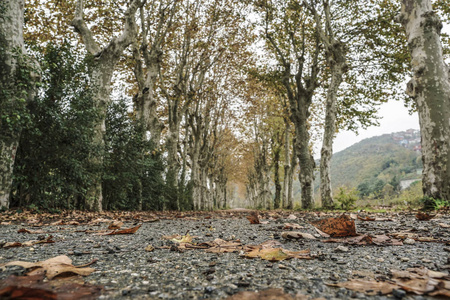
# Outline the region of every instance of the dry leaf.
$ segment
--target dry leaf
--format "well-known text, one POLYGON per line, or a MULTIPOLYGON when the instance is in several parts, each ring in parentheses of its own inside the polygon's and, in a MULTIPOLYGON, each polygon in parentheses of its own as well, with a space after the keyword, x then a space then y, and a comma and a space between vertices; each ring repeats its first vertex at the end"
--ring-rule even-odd
POLYGON ((297 218, 295 215, 291 214, 287 217, 287 219, 292 220, 298 219, 297 218))
POLYGON ((138 226, 121 230, 115 231, 113 231, 109 233, 100 233, 96 235, 112 235, 129 234, 134 234, 141 226, 142 225, 138 225, 138 226))
POLYGON ((188 232, 185 236, 183 236, 180 238, 179 239, 175 238, 171 239, 173 241, 177 243, 191 243, 193 239, 193 235, 192 237, 188 232))
POLYGON ((450 224, 443 223, 439 223, 438 225, 443 228, 450 228, 450 224))
POLYGON ((338 239, 330 239, 322 241, 324 242, 332 242, 349 244, 354 245, 368 245, 372 244, 379 245, 386 245, 399 246, 403 245, 402 241, 400 240, 391 238, 385 235, 369 235, 365 234, 360 236, 338 239))
POLYGON ((123 222, 116 220, 117 221, 113 221, 109 224, 108 228, 109 230, 113 230, 120 229, 124 224, 123 222))
POLYGON ((155 248, 151 245, 147 245, 149 246, 146 246, 144 250, 148 252, 152 252, 155 248))
POLYGON ((250 224, 260 224, 260 219, 259 221, 258 213, 254 211, 250 213, 251 214, 247 216, 248 221, 249 219, 250 224))
POLYGON ((237 252, 243 249, 242 242, 241 244, 240 240, 226 241, 222 239, 216 239, 212 242, 199 244, 198 246, 206 246, 209 248, 204 251, 208 252, 215 253, 222 253, 237 252))
POLYGON ((284 227, 283 228, 284 230, 295 229, 301 229, 305 227, 298 225, 300 224, 290 223, 284 223, 284 227))
POLYGON ((31 300, 58 299, 67 299, 74 300, 81 299, 86 300, 93 299, 97 299, 103 287, 90 285, 82 280, 70 280, 65 279, 61 280, 54 280, 50 282, 44 282, 44 275, 26 276, 16 276, 12 275, 0 282, 0 298, 5 299, 27 299, 31 300))
POLYGON ((356 236, 356 230, 354 220, 352 220, 346 215, 344 214, 337 218, 329 218, 311 222, 311 224, 332 237, 339 237, 356 236))
POLYGON ((306 296, 298 294, 299 295, 292 296, 288 294, 284 293, 282 289, 269 289, 255 292, 249 291, 242 291, 225 299, 228 300, 306 300, 310 298, 306 296))
POLYGON ((367 217, 363 217, 357 216, 358 219, 362 221, 375 221, 376 219, 377 218, 367 217))
POLYGON ((296 232, 282 232, 281 236, 285 239, 316 239, 314 236, 308 233, 296 232))
POLYGON ((9 242, 4 244, 3 247, 4 248, 23 247, 29 247, 37 244, 46 243, 55 243, 54 239, 53 241, 53 236, 49 235, 46 239, 42 240, 37 240, 27 241, 22 243, 18 242, 9 242))
POLYGON ((395 284, 387 282, 379 282, 371 280, 351 279, 347 281, 334 284, 326 284, 330 286, 343 287, 352 290, 364 293, 370 295, 375 295, 382 294, 384 295, 392 293, 393 290, 399 288, 399 286, 395 284))
POLYGON ((427 221, 435 217, 436 215, 437 214, 433 215, 432 215, 425 213, 419 211, 416 215, 417 220, 422 221, 427 221))
POLYGON ((36 275, 45 273, 48 279, 52 279, 57 276, 64 275, 71 275, 76 274, 86 276, 90 274, 96 270, 89 268, 79 268, 72 265, 72 261, 68 256, 62 255, 47 260, 34 263, 30 262, 19 261, 15 261, 0 265, 0 269, 6 266, 19 266, 23 267, 27 269, 33 268, 34 269, 27 274, 32 275, 36 275))

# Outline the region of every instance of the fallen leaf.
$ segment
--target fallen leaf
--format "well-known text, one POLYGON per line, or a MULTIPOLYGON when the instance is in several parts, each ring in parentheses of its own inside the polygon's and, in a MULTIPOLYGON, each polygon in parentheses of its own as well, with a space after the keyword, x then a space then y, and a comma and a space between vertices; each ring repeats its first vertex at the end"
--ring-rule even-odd
POLYGON ((149 246, 146 246, 144 250, 148 252, 152 252, 155 248, 151 245, 147 245, 149 246))
POLYGON ((445 273, 428 270, 427 268, 409 268, 405 271, 391 270, 392 276, 392 280, 402 288, 406 291, 414 292, 414 293, 422 295, 422 294, 439 295, 450 296, 450 279, 449 275, 445 273))
POLYGON ((290 223, 284 223, 284 227, 283 228, 284 230, 295 229, 301 229, 305 227, 298 225, 300 224, 290 223))
POLYGON ((337 218, 329 218, 311 222, 311 224, 332 237, 340 237, 355 236, 357 235, 354 220, 352 220, 346 215, 344 214, 337 218))
POLYGON ((238 240, 226 241, 222 239, 215 239, 214 241, 207 243, 202 243, 197 246, 203 247, 201 246, 205 246, 209 247, 204 251, 208 252, 215 253, 222 253, 237 252, 243 249, 243 247, 242 243, 238 240))
POLYGON ((61 299, 74 300, 81 299, 85 300, 92 299, 97 299, 103 288, 99 286, 94 286, 84 282, 84 281, 77 282, 74 280, 61 279, 63 280, 53 280, 50 282, 44 282, 44 274, 39 275, 29 276, 10 276, 0 282, 0 298, 5 299, 13 299, 44 300, 61 299))
POLYGON ((439 223, 438 225, 443 228, 450 228, 450 224, 443 223, 439 223))
POLYGON ((110 233, 99 233, 96 235, 112 235, 129 234, 134 234, 141 226, 142 225, 138 225, 138 226, 121 230, 109 232, 110 233))
POLYGON ((327 284, 328 286, 343 287, 351 290, 360 292, 364 293, 368 295, 376 295, 380 294, 384 295, 392 293, 393 290, 399 288, 399 286, 395 284, 388 282, 379 282, 372 280, 351 279, 347 281, 334 284, 327 284))
POLYGON ((72 260, 68 257, 64 255, 62 255, 47 260, 34 263, 30 262, 19 261, 15 261, 0 265, 0 268, 3 268, 7 266, 20 266, 26 269, 34 269, 27 274, 29 275, 46 274, 47 278, 51 280, 52 279, 57 276, 64 275, 69 276, 75 274, 86 276, 90 274, 95 271, 95 269, 89 268, 79 268, 71 264, 72 260))
POLYGON ((377 219, 375 218, 369 217, 365 217, 357 216, 358 219, 362 221, 374 221, 377 219))
POLYGON ((435 217, 436 215, 437 214, 433 215, 432 215, 425 213, 419 211, 416 215, 417 220, 422 221, 427 221, 435 217))
POLYGON ((316 227, 313 228, 323 237, 327 237, 326 238, 330 237, 330 235, 320 230, 316 227))
POLYGON ((285 239, 316 239, 314 236, 308 233, 296 232, 282 232, 281 236, 285 239))
POLYGON ((282 244, 274 240, 270 240, 265 242, 260 245, 249 245, 244 247, 246 252, 244 257, 250 258, 254 258, 259 257, 262 259, 272 261, 279 261, 287 259, 295 258, 304 259, 314 259, 310 255, 310 250, 292 251, 284 249, 278 246, 282 244))
POLYGON ((287 217, 287 219, 292 220, 298 219, 297 218, 295 215, 291 214, 287 217))
POLYGON ((298 294, 294 296, 284 293, 282 289, 268 289, 261 291, 242 291, 231 296, 225 299, 228 300, 306 300, 310 298, 304 295, 298 294))
POLYGON ((177 243, 191 243, 193 239, 193 235, 192 237, 188 232, 185 236, 183 236, 180 238, 179 239, 175 238, 171 239, 173 241, 177 243))
POLYGON ((250 224, 260 224, 260 219, 259 221, 258 213, 254 211, 250 213, 251 214, 247 216, 248 221, 249 219, 250 224))
POLYGON ((113 230, 120 229, 123 225, 124 223, 120 221, 116 221, 118 220, 111 222, 108 227, 109 230, 113 230))
POLYGON ((399 246, 403 245, 402 241, 400 240, 391 238, 385 235, 369 235, 365 234, 360 236, 345 238, 337 239, 333 239, 323 240, 323 242, 331 242, 348 244, 355 245, 369 245, 373 244, 378 245, 386 245, 399 246))
POLYGON ((18 242, 8 242, 3 245, 3 248, 23 247, 29 247, 37 244, 46 243, 55 243, 54 239, 53 241, 53 236, 49 235, 46 239, 42 240, 35 240, 27 241, 22 243, 18 242))

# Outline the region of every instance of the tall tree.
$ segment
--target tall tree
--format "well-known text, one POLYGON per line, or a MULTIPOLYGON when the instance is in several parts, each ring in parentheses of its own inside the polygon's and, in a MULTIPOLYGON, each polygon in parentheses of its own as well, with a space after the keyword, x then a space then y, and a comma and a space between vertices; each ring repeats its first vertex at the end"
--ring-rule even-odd
POLYGON ((316 1, 303 2, 311 12, 314 17, 316 27, 325 49, 325 57, 327 65, 330 70, 330 81, 326 92, 325 117, 323 140, 321 151, 320 172, 320 193, 323 207, 332 207, 333 203, 331 186, 330 167, 330 163, 333 151, 333 142, 336 130, 337 107, 338 97, 338 90, 343 80, 343 77, 348 68, 346 56, 346 48, 344 44, 336 38, 332 24, 332 20, 330 8, 330 4, 328 0, 321 1, 320 10, 323 14, 319 15, 316 1))
POLYGON ((450 69, 444 60, 440 35, 442 24, 437 14, 432 8, 431 0, 402 0, 401 12, 397 20, 404 26, 411 55, 412 77, 407 86, 407 94, 414 99, 417 106, 421 131, 423 170, 422 182, 424 195, 432 198, 450 200, 450 76, 450 69))
POLYGON ((85 201, 85 208, 89 210, 102 211, 102 177, 103 157, 102 152, 105 146, 104 138, 106 129, 105 125, 106 111, 110 101, 111 85, 111 79, 116 65, 125 50, 136 38, 136 31, 135 14, 138 9, 143 6, 146 0, 141 1, 137 0, 132 1, 124 14, 125 22, 123 30, 118 37, 113 37, 107 45, 102 48, 96 40, 92 32, 88 27, 84 19, 84 0, 78 0, 76 6, 75 16, 71 24, 80 35, 89 54, 95 56, 95 64, 92 76, 92 88, 95 90, 93 94, 94 104, 98 111, 99 115, 94 125, 94 135, 92 142, 98 152, 91 155, 94 178, 88 189, 85 201))
POLYGON ((298 1, 266 1, 261 6, 263 10, 264 18, 265 35, 269 48, 275 56, 282 71, 281 80, 285 88, 291 113, 291 119, 295 128, 295 145, 300 167, 301 200, 303 208, 312 208, 314 204, 313 193, 313 187, 315 163, 311 152, 309 125, 310 110, 316 88, 319 86, 319 57, 321 50, 319 34, 313 27, 310 20, 301 5, 298 1))
POLYGON ((9 207, 9 199, 12 181, 12 176, 17 149, 21 132, 26 120, 26 105, 27 99, 32 99, 33 95, 33 84, 37 77, 32 74, 32 63, 25 51, 23 35, 24 13, 24 0, 5 0, 0 3, 0 113, 1 117, 0 134, 0 207, 9 207))

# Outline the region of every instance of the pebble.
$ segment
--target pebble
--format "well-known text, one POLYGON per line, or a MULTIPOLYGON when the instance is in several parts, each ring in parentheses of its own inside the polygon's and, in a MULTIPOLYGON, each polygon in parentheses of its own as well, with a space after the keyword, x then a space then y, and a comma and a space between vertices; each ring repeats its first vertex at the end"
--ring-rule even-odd
POLYGON ((405 297, 406 293, 404 290, 400 289, 394 289, 392 292, 393 296, 397 299, 401 299, 405 297))
POLYGON ((408 238, 404 240, 403 243, 409 245, 414 245, 416 242, 414 239, 408 238))
POLYGON ((410 258, 406 257, 402 257, 399 259, 403 262, 406 262, 410 261, 410 258))
POLYGON ((349 248, 341 245, 335 248, 335 252, 348 252, 349 250, 349 248))

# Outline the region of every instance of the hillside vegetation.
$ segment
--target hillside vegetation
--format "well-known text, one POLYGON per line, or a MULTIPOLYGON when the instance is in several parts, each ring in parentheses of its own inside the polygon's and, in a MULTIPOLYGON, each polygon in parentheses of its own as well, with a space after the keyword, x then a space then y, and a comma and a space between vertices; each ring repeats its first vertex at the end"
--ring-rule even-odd
POLYGON ((333 187, 335 191, 341 186, 345 186, 349 188, 356 188, 361 196, 370 196, 371 194, 376 198, 400 190, 400 184, 401 180, 416 179, 420 180, 422 164, 420 153, 420 133, 416 130, 407 130, 409 131, 382 135, 366 139, 344 150, 334 154, 331 164, 331 172, 333 187))

